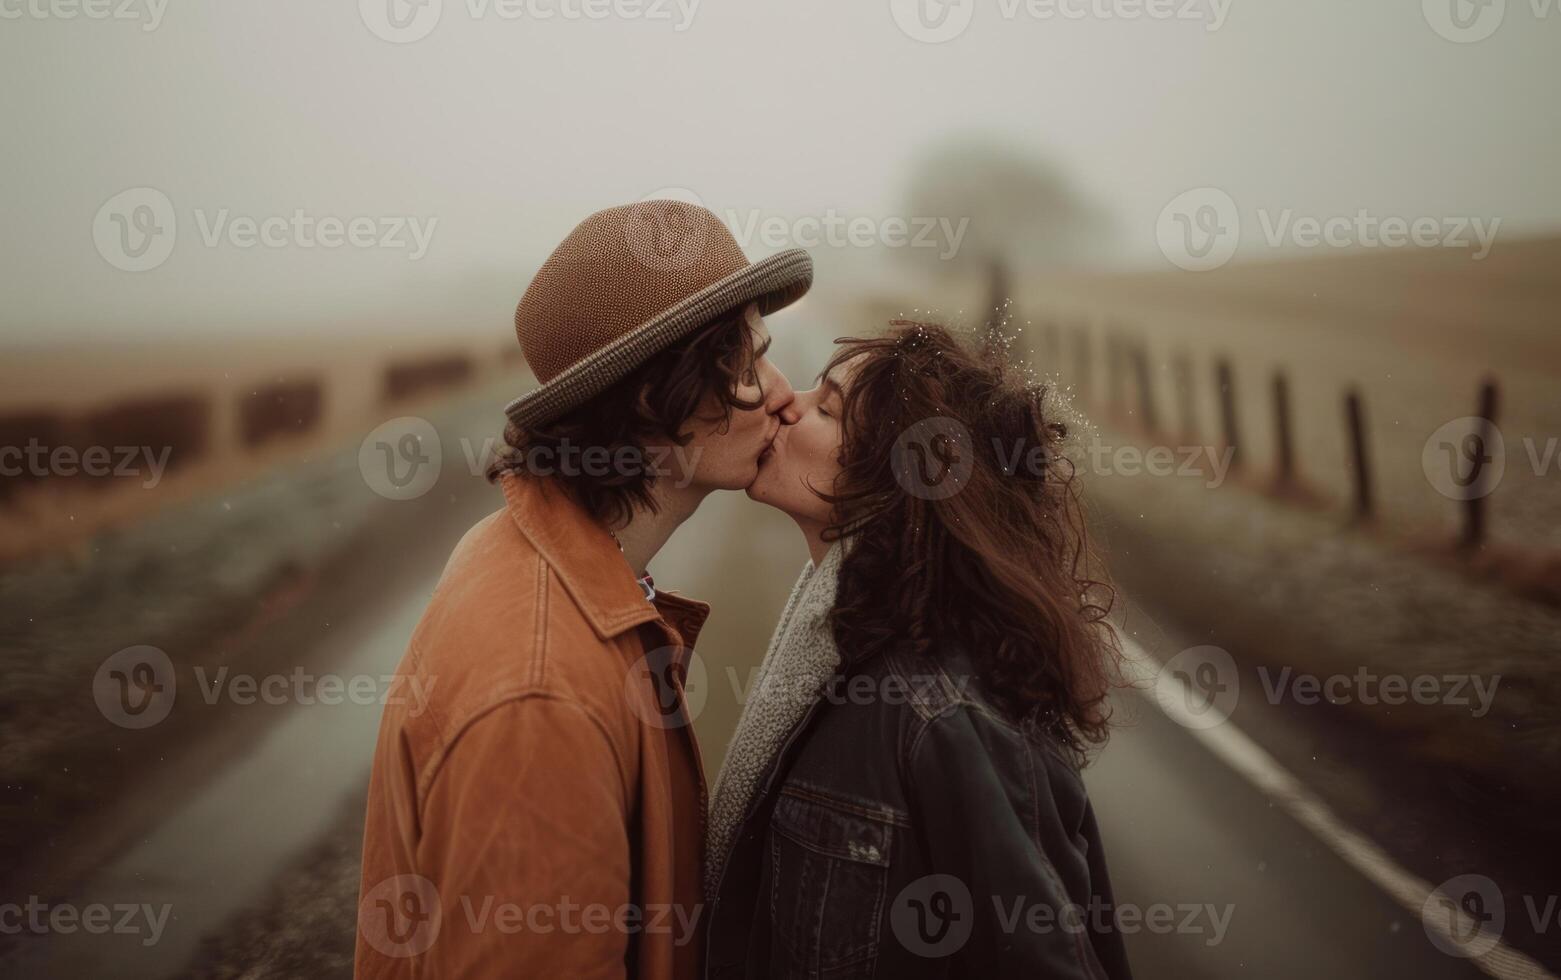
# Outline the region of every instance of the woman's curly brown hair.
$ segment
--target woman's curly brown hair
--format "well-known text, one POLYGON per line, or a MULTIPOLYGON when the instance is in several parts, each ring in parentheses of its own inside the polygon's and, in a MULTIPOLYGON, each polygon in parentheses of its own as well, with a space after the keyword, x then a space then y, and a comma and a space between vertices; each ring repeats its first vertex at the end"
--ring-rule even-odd
POLYGON ((1120 674, 1120 647, 1107 618, 1115 596, 1090 550, 1073 465, 1061 451, 1067 428, 1048 417, 1046 388, 1020 380, 1002 352, 980 354, 964 349, 944 327, 897 319, 884 337, 843 338, 825 373, 844 365, 851 373, 843 392, 841 470, 829 495, 836 517, 825 538, 848 538, 850 546, 842 564, 832 626, 837 643, 851 660, 886 649, 905 649, 937 659, 938 650, 965 650, 985 697, 1016 724, 1040 726, 1082 762, 1087 745, 1104 742, 1108 729, 1107 694, 1120 674))
POLYGON ((651 357, 602 393, 552 421, 525 430, 511 422, 506 425, 501 448, 485 473, 490 482, 512 473, 525 478, 552 478, 597 522, 612 528, 627 523, 636 507, 654 511, 656 506, 651 490, 658 475, 647 447, 654 443, 684 445, 691 439, 681 431, 713 394, 715 405, 711 420, 729 424, 732 411, 757 409, 763 401, 746 401, 737 392, 765 351, 755 349, 743 307, 725 313, 651 357), (577 454, 589 449, 611 460, 631 460, 634 465, 613 465, 605 471, 571 471, 553 466, 543 473, 531 460, 558 458, 568 446, 577 454))

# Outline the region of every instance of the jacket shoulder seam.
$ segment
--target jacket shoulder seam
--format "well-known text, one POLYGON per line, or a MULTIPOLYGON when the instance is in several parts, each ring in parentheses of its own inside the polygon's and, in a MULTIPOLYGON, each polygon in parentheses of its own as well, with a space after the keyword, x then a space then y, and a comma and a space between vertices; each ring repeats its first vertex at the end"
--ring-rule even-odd
POLYGON ((424 811, 432 785, 462 737, 477 724, 504 706, 534 700, 553 701, 580 711, 600 733, 612 751, 621 783, 626 771, 618 746, 598 713, 577 698, 534 687, 511 691, 495 697, 485 704, 473 711, 457 731, 441 737, 438 751, 427 762, 417 781, 417 809, 419 824, 423 823, 424 811))

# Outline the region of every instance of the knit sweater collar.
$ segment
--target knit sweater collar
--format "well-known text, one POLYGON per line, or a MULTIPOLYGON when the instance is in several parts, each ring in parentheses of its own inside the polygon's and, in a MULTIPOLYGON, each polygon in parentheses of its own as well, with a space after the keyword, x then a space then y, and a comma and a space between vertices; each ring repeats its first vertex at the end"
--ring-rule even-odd
POLYGON ((732 843, 768 771, 786 740, 841 664, 829 620, 834 604, 844 546, 837 540, 816 566, 810 559, 795 584, 743 706, 738 724, 714 787, 707 829, 707 895, 713 897, 732 843))

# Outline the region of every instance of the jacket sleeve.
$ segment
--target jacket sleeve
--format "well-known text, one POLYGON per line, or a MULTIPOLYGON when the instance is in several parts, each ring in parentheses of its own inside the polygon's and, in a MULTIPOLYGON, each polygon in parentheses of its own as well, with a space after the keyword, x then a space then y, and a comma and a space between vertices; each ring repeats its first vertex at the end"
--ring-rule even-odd
POLYGON ((1096 912, 1072 900, 1057 867, 1077 868, 1087 861, 1059 825, 1042 829, 1043 821, 1059 824, 1043 765, 1037 772, 1036 751, 1018 732, 964 706, 934 719, 909 749, 910 801, 935 874, 952 876, 966 891, 944 906, 971 917, 969 938, 949 951, 953 976, 1019 976, 1060 980, 1102 980, 1106 976, 1093 951, 1086 918, 1096 912))
POLYGON ((418 865, 434 883, 439 897, 441 930, 422 958, 422 974, 431 978, 545 977, 624 978, 631 921, 622 917, 630 899, 627 785, 614 743, 588 710, 573 701, 534 695, 502 705, 474 722, 455 742, 430 787, 422 814, 418 865))

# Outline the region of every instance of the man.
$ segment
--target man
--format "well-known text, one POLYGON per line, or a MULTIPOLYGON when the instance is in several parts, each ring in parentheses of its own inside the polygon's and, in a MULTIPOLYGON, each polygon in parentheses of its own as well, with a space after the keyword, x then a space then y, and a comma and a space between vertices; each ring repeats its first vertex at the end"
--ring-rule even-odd
POLYGON ((711 491, 745 489, 790 407, 792 388, 764 356, 769 337, 762 317, 797 300, 811 285, 812 262, 796 249, 750 265, 728 230, 707 210, 678 202, 657 201, 599 212, 578 225, 539 270, 516 310, 516 333, 541 386, 507 406, 506 449, 488 475, 501 485, 507 506, 474 527, 456 547, 398 671, 430 694, 424 706, 386 704, 372 773, 365 834, 356 961, 357 977, 695 978, 701 969, 700 899, 706 791, 680 678, 709 606, 658 590, 643 571, 660 547, 711 491))

